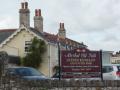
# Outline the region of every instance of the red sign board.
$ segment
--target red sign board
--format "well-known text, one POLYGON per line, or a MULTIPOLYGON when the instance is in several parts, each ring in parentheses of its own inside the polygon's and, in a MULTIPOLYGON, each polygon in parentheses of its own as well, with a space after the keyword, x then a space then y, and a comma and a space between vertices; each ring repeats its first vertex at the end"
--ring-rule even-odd
POLYGON ((61 74, 63 78, 67 78, 68 76, 68 78, 77 77, 75 78, 80 77, 78 78, 83 77, 100 77, 101 67, 100 55, 100 51, 88 51, 90 50, 83 48, 79 48, 81 49, 77 49, 69 51, 61 51, 61 70, 62 74, 61 74))

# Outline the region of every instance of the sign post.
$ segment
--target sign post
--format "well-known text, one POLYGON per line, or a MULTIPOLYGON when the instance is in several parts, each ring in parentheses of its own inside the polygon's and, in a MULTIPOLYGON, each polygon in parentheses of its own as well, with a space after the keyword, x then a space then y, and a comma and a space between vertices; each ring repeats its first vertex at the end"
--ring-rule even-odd
POLYGON ((102 50, 100 50, 100 55, 101 67, 101 79, 103 82, 103 77, 102 66, 102 50))
POLYGON ((58 58, 59 70, 59 80, 60 82, 61 74, 61 67, 60 62, 61 58, 60 60, 61 57, 60 54, 61 56, 60 51, 60 46, 58 42, 58 58))

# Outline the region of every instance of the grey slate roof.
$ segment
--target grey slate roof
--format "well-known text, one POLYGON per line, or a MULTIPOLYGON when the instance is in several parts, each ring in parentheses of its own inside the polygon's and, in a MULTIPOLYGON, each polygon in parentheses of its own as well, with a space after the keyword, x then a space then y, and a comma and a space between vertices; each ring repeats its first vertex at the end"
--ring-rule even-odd
POLYGON ((29 30, 35 33, 36 35, 41 36, 44 38, 45 38, 43 33, 42 33, 35 29, 31 27, 29 30))
POLYGON ((0 31, 0 44, 5 40, 13 33, 17 30, 15 29, 3 29, 1 30, 0 31))
MULTIPOLYGON (((4 41, 18 29, 1 29, 0 32, 0 44, 4 41)), ((37 30, 36 30, 33 28, 28 29, 37 35, 40 36, 42 36, 44 39, 44 37, 43 33, 41 33, 37 30)))

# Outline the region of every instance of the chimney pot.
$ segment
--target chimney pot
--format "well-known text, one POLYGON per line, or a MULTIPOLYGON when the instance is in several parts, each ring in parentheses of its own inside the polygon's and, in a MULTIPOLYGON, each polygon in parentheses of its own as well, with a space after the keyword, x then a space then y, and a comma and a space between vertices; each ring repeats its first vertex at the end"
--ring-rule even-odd
POLYGON ((38 16, 37 11, 37 9, 35 9, 35 16, 38 16))
POLYGON ((28 2, 25 2, 25 9, 28 9, 28 2))
POLYGON ((24 3, 21 3, 21 8, 24 9, 24 3))
POLYGON ((64 23, 60 23, 60 28, 63 28, 64 30, 64 23))
POLYGON ((39 16, 41 16, 41 9, 38 10, 39 16))
POLYGON ((62 23, 60 23, 60 28, 62 28, 62 23))
POLYGON ((62 25, 62 28, 64 28, 64 23, 60 24, 62 25))
POLYGON ((41 10, 39 9, 35 9, 35 16, 41 16, 41 10))

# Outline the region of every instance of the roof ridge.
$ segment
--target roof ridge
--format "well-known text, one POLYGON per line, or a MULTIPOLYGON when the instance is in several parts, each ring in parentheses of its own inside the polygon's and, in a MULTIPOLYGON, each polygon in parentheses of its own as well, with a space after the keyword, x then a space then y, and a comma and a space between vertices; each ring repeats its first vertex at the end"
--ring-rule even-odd
POLYGON ((75 44, 78 44, 86 46, 86 45, 83 44, 83 42, 78 42, 74 40, 67 37, 63 39, 64 38, 59 38, 59 36, 57 35, 46 32, 44 32, 44 34, 48 40, 52 41, 57 42, 57 38, 61 39, 58 41, 61 43, 66 43, 67 42, 73 44, 71 45, 75 44))
POLYGON ((0 33, 1 32, 13 31, 14 31, 18 29, 0 29, 0 33))

